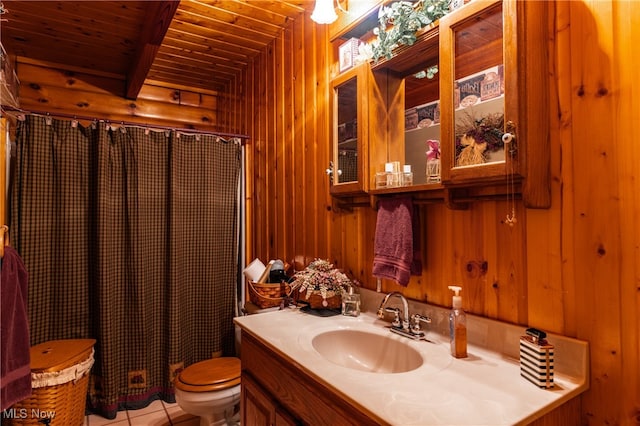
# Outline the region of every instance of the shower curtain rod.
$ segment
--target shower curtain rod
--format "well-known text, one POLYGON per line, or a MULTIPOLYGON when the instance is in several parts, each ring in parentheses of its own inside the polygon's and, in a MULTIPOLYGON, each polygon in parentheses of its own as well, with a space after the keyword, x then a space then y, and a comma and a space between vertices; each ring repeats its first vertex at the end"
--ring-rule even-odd
POLYGON ((106 119, 100 119, 93 117, 73 115, 65 113, 56 113, 37 111, 29 111, 7 105, 0 105, 3 112, 14 112, 20 114, 24 114, 67 118, 76 120, 97 121, 101 121, 119 124, 129 126, 147 127, 151 129, 170 130, 178 131, 184 133, 205 134, 214 136, 234 138, 239 138, 242 144, 243 146, 250 137, 247 135, 219 132, 215 132, 204 130, 181 128, 158 125, 151 125, 125 121, 113 121, 106 119))

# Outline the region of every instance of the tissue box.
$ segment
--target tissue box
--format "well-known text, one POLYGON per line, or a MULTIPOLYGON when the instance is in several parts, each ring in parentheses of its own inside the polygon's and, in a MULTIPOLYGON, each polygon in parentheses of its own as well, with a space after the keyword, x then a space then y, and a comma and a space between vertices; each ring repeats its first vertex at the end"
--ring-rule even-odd
POLYGON ((553 379, 554 373, 554 346, 550 344, 545 340, 538 340, 530 335, 520 337, 520 375, 541 388, 554 388, 554 383, 553 379))

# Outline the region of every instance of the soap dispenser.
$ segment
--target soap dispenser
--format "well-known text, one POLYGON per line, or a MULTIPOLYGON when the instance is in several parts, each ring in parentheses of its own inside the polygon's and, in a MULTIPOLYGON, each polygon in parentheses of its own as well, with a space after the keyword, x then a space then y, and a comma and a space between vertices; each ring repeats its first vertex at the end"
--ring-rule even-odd
POLYGON ((455 293, 452 299, 452 308, 449 317, 451 355, 456 358, 463 358, 467 357, 467 340, 466 315, 462 308, 462 298, 460 295, 461 287, 457 286, 449 286, 447 287, 455 293))

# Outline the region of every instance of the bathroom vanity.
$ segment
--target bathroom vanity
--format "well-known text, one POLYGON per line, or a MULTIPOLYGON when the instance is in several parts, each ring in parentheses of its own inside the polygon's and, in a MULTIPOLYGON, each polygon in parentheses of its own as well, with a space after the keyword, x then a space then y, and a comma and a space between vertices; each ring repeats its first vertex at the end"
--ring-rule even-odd
POLYGON ((518 356, 518 342, 524 328, 469 315, 469 358, 455 359, 450 356, 448 337, 446 333, 446 309, 411 306, 412 312, 431 316, 434 322, 426 328, 428 341, 415 341, 390 332, 386 321, 379 320, 372 312, 365 312, 358 317, 318 317, 293 309, 235 318, 242 331, 241 349, 242 369, 242 421, 248 425, 292 424, 333 425, 366 425, 383 424, 406 425, 502 425, 529 424, 569 402, 588 388, 588 346, 586 342, 554 335, 548 337, 556 345, 555 388, 540 389, 520 376, 518 356))
POLYGON ((253 425, 295 425, 301 423, 319 425, 371 425, 382 424, 386 422, 376 420, 371 414, 308 372, 274 351, 247 332, 242 332, 242 363, 243 367, 241 403, 242 415, 242 424, 253 425))

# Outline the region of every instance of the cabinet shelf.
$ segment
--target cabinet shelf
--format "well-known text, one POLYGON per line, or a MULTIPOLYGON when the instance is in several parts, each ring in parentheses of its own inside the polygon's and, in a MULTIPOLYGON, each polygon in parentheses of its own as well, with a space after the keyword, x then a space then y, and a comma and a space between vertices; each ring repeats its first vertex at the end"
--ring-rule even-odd
POLYGON ((358 139, 356 138, 353 138, 338 142, 338 148, 340 149, 349 150, 353 150, 357 149, 357 143, 358 139))
POLYGON ((407 186, 403 186, 383 188, 378 188, 370 190, 370 194, 375 195, 382 195, 400 193, 404 194, 409 193, 426 192, 436 191, 440 191, 445 187, 440 183, 435 183, 431 184, 424 184, 407 186))
POLYGON ((379 71, 386 70, 394 75, 401 78, 415 74, 432 65, 437 64, 439 53, 439 21, 437 21, 418 31, 417 38, 414 44, 410 45, 401 45, 394 50, 392 58, 382 58, 376 63, 372 65, 372 71, 379 71))
POLYGON ((469 106, 460 106, 454 110, 456 112, 471 111, 475 108, 480 108, 484 109, 488 107, 491 108, 491 106, 501 101, 504 102, 504 95, 500 95, 500 96, 485 100, 480 100, 476 103, 469 106))

